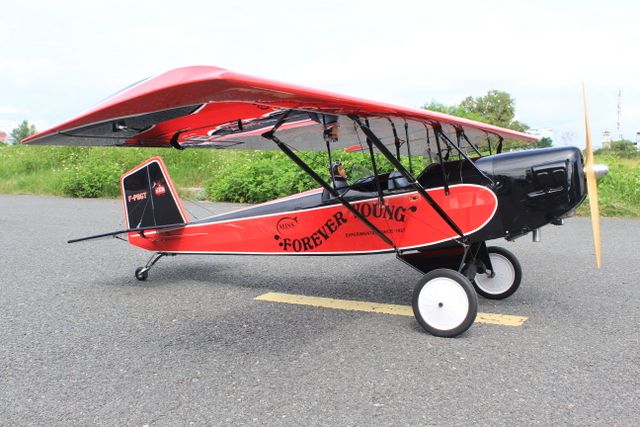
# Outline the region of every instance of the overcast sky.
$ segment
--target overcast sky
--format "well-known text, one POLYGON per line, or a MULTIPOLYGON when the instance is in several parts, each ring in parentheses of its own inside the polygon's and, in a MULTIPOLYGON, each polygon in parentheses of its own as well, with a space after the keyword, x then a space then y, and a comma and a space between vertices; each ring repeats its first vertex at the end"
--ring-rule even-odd
POLYGON ((167 69, 188 65, 214 65, 240 72, 405 106, 419 106, 432 100, 455 104, 468 95, 479 96, 494 88, 509 92, 517 101, 517 118, 535 128, 553 128, 556 144, 585 145, 580 81, 585 80, 588 85, 593 135, 597 146, 605 129, 616 135, 618 89, 622 90, 622 133, 632 140, 640 129, 640 2, 636 1, 422 1, 213 1, 110 1, 106 2, 74 1, 38 2, 22 0, 3 4, 0 28, 0 130, 9 131, 23 119, 31 120, 42 130, 77 115, 124 86, 167 69))

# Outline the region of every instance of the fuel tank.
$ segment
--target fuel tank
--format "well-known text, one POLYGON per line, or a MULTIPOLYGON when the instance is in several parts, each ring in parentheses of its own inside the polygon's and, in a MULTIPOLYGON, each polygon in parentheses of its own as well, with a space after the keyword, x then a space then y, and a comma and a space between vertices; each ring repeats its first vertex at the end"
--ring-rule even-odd
POLYGON ((497 221, 501 221, 504 237, 515 237, 570 215, 586 196, 586 185, 581 151, 575 147, 555 147, 551 148, 504 153, 485 157, 475 160, 475 165, 495 181, 494 190, 499 199, 497 221))

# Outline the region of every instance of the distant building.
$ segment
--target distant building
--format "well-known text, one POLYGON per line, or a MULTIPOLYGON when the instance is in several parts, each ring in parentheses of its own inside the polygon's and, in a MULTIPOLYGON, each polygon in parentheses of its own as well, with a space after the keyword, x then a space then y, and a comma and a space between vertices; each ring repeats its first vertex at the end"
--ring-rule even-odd
POLYGON ((610 149, 611 145, 611 135, 609 131, 607 130, 606 129, 603 133, 602 137, 601 146, 604 149, 610 149))
POLYGON ((0 131, 0 142, 4 142, 8 141, 8 136, 6 132, 2 131, 0 131))

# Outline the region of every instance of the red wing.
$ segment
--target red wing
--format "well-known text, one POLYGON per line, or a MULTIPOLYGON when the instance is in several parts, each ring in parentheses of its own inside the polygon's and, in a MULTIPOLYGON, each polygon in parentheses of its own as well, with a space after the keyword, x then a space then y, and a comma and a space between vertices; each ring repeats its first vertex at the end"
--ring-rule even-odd
MULTIPOLYGON (((248 76, 215 67, 197 66, 176 69, 142 81, 112 96, 81 116, 26 139, 25 143, 56 145, 168 146, 172 139, 181 144, 219 148, 229 147, 267 149, 274 145, 269 141, 257 137, 253 143, 247 142, 274 124, 280 114, 288 110, 296 110, 294 116, 289 118, 283 128, 303 128, 319 125, 314 113, 344 116, 355 115, 361 117, 393 119, 402 122, 410 121, 459 128, 474 138, 489 134, 507 139, 536 140, 533 136, 511 130, 427 110, 400 107, 248 76)), ((325 149, 321 137, 317 145, 305 149, 325 149)))

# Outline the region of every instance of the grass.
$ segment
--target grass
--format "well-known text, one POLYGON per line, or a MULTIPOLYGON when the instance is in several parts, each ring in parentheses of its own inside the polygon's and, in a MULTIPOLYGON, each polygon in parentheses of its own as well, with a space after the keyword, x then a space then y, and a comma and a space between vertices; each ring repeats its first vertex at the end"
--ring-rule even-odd
POLYGON ((92 172, 97 166, 104 168, 103 178, 107 181, 104 188, 100 188, 95 196, 115 197, 119 194, 118 179, 120 174, 152 156, 161 156, 171 171, 172 178, 179 190, 195 187, 203 187, 208 179, 222 168, 237 152, 223 153, 211 150, 187 150, 182 152, 166 149, 146 149, 128 148, 124 149, 71 147, 29 146, 0 146, 0 193, 13 194, 46 194, 62 196, 69 195, 65 190, 65 183, 85 172, 92 172))
MULTIPOLYGON (((152 156, 162 156, 182 197, 188 199, 206 195, 210 200, 225 201, 262 201, 254 197, 270 198, 284 193, 299 191, 316 186, 312 181, 300 178, 295 167, 277 153, 262 153, 237 151, 152 149, 125 148, 119 149, 94 147, 9 146, 0 144, 0 193, 11 194, 42 194, 64 196, 101 197, 115 197, 119 195, 118 179, 120 174, 152 156), (269 181, 272 185, 265 187, 264 183, 256 178, 267 165, 273 165, 274 169, 266 172, 286 178, 286 182, 269 181), (189 191, 197 187, 209 189, 207 193, 189 191), (247 193, 238 196, 243 190, 247 193)), ((640 217, 640 155, 624 157, 609 153, 596 155, 596 162, 609 164, 609 174, 598 182, 601 212, 603 216, 618 217, 640 217)), ((579 215, 589 215, 588 203, 584 203, 578 210, 579 215)), ((362 160, 351 154, 350 161, 362 160)), ((310 160, 321 163, 321 159, 314 157, 310 160)))
MULTIPOLYGON (((596 162, 609 165, 609 174, 598 181, 598 192, 601 216, 610 217, 640 217, 640 155, 633 158, 626 158, 608 154, 596 155, 596 162)), ((590 215, 588 200, 579 207, 577 215, 590 215)))

